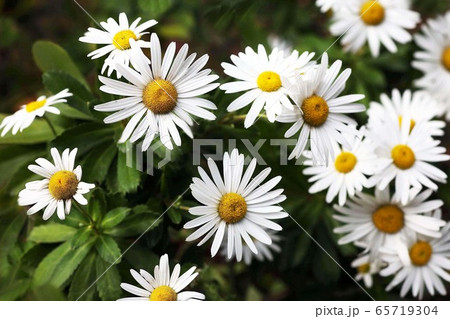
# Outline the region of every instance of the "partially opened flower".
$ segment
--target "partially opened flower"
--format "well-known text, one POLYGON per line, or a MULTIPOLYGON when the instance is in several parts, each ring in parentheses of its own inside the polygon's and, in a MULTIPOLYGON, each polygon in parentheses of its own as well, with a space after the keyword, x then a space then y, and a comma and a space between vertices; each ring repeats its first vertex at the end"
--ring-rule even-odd
POLYGON ((410 10, 409 1, 399 0, 347 0, 345 6, 339 6, 333 17, 333 23, 330 28, 331 34, 338 36, 342 36, 341 41, 345 51, 357 52, 367 41, 373 57, 377 57, 380 52, 380 46, 381 44, 393 53, 397 52, 397 46, 395 42, 404 44, 412 40, 412 35, 405 30, 408 29, 413 29, 420 20, 420 15, 416 12, 410 10))
POLYGON ((271 219, 279 219, 288 216, 279 204, 287 198, 283 194, 283 189, 272 190, 281 180, 280 176, 275 177, 263 183, 271 171, 270 167, 265 169, 251 180, 256 166, 256 159, 252 160, 244 174, 244 155, 238 153, 238 149, 234 149, 230 155, 226 152, 223 159, 223 179, 216 164, 210 157, 207 161, 212 176, 212 180, 202 168, 197 167, 201 178, 193 178, 193 182, 190 187, 193 195, 202 205, 194 207, 189 210, 192 215, 200 216, 185 224, 184 228, 188 229, 200 227, 188 237, 186 241, 192 241, 204 236, 198 244, 198 247, 214 236, 211 248, 211 256, 215 256, 219 249, 226 233, 227 245, 227 257, 231 258, 235 254, 237 262, 243 258, 243 240, 254 254, 259 253, 254 241, 259 241, 267 245, 272 245, 272 240, 267 231, 269 229, 277 231, 283 229, 271 219))
POLYGON ((446 14, 430 20, 422 26, 422 34, 415 35, 415 41, 422 51, 415 52, 414 56, 415 60, 412 62, 412 66, 424 73, 423 76, 414 82, 416 86, 432 94, 442 104, 442 113, 446 113, 448 119, 450 119, 450 91, 449 87, 450 79, 450 10, 446 14))
POLYGON ((358 134, 355 128, 357 122, 344 114, 361 112, 365 110, 365 106, 356 102, 364 98, 363 94, 355 94, 340 96, 351 73, 351 69, 346 69, 338 76, 342 63, 339 59, 328 69, 328 55, 324 52, 320 65, 309 71, 307 78, 299 78, 289 91, 289 95, 296 105, 293 109, 284 109, 281 115, 277 118, 277 122, 288 123, 295 123, 285 133, 286 138, 293 136, 300 131, 297 144, 288 159, 298 158, 302 155, 304 150, 311 149, 313 162, 322 164, 335 157, 332 141, 348 148, 352 147, 342 134, 347 133, 350 137, 358 134))
POLYGON ((379 273, 379 272, 382 267, 382 263, 378 256, 374 257, 369 254, 363 254, 355 259, 350 266, 357 269, 357 273, 355 279, 358 281, 362 280, 367 288, 372 288, 373 284, 373 276, 379 273))
POLYGON ((280 114, 283 106, 289 109, 294 108, 287 95, 287 89, 291 86, 296 74, 300 75, 306 71, 314 64, 310 61, 315 54, 306 52, 299 56, 298 51, 294 51, 285 57, 286 52, 274 48, 270 55, 267 55, 265 48, 259 44, 257 53, 249 47, 245 48, 245 53, 240 52, 237 56, 232 54, 231 59, 234 64, 226 63, 221 63, 224 69, 224 73, 238 80, 238 81, 222 84, 220 88, 227 93, 245 92, 231 103, 226 110, 229 112, 233 112, 245 107, 251 103, 250 109, 246 117, 244 124, 246 128, 250 127, 264 109, 270 122, 274 122, 276 116, 280 114))
POLYGON ((411 190, 408 203, 403 204, 396 200, 394 195, 391 199, 388 187, 382 191, 375 189, 375 197, 360 192, 353 198, 348 200, 345 206, 334 205, 334 209, 340 213, 332 216, 337 220, 345 224, 334 229, 334 233, 345 234, 338 242, 341 246, 352 242, 363 242, 373 259, 378 253, 381 246, 394 246, 405 237, 416 239, 418 234, 429 236, 433 238, 441 237, 440 228, 445 225, 445 221, 424 214, 443 206, 442 200, 427 200, 432 194, 432 190, 427 190, 417 195, 417 190, 411 190))
POLYGON ((380 271, 380 275, 385 276, 395 275, 393 279, 386 288, 387 292, 402 283, 400 294, 403 298, 411 289, 413 296, 422 299, 426 290, 430 295, 434 296, 436 292, 442 295, 446 295, 447 291, 443 282, 450 282, 450 223, 448 223, 442 230, 442 237, 432 240, 420 237, 416 240, 408 239, 396 246, 384 247, 381 250, 381 257, 384 262, 387 263, 387 267, 380 271))
POLYGON ((109 67, 108 74, 109 77, 115 69, 119 79, 121 76, 120 72, 116 70, 116 64, 123 64, 128 66, 130 59, 129 49, 131 48, 130 40, 135 40, 137 46, 144 48, 150 46, 149 42, 142 40, 141 37, 149 32, 143 32, 158 23, 152 19, 139 25, 141 18, 138 18, 130 24, 125 13, 121 12, 119 16, 119 24, 113 18, 109 18, 106 22, 99 22, 103 30, 95 28, 89 28, 85 35, 79 38, 79 41, 89 43, 104 45, 88 54, 93 60, 109 54, 102 67, 101 73, 104 73, 109 67))
POLYGON ((398 89, 393 89, 391 97, 384 93, 380 95, 380 103, 376 102, 371 102, 370 107, 367 112, 369 116, 368 123, 369 128, 377 127, 381 123, 385 122, 385 118, 389 118, 394 122, 398 121, 400 127, 403 118, 410 117, 410 132, 418 122, 422 122, 431 136, 441 136, 445 134, 443 130, 446 125, 444 121, 434 120, 440 113, 440 103, 429 94, 423 91, 413 92, 406 90, 402 95, 398 89))
POLYGON ((180 276, 180 265, 176 263, 171 276, 170 273, 170 269, 168 255, 166 254, 161 256, 159 265, 155 266, 153 276, 142 268, 139 273, 131 268, 130 272, 133 277, 139 284, 142 288, 126 283, 121 283, 121 288, 138 297, 130 297, 119 299, 120 300, 165 301, 182 301, 201 300, 206 299, 204 295, 200 293, 192 291, 181 291, 184 289, 198 276, 195 265, 186 272, 180 276))
POLYGON ((42 180, 30 182, 26 184, 26 188, 19 193, 18 203, 22 206, 34 205, 26 212, 29 216, 45 208, 42 219, 47 220, 57 211, 57 215, 61 220, 65 220, 65 215, 71 212, 72 199, 82 205, 86 205, 87 201, 83 195, 89 192, 96 185, 80 181, 83 173, 80 165, 74 168, 75 164, 75 157, 77 152, 77 148, 72 150, 66 149, 60 154, 56 148, 52 148, 51 153, 54 163, 52 163, 46 159, 40 157, 36 161, 37 165, 29 165, 27 169, 45 178, 42 180))
POLYGON ((412 129, 410 114, 405 114, 400 125, 398 120, 388 116, 385 117, 385 121, 371 128, 367 133, 368 137, 375 143, 375 151, 377 155, 383 162, 379 171, 371 177, 370 183, 380 189, 386 189, 390 182, 395 179, 395 190, 396 194, 404 204, 408 201, 409 191, 411 187, 420 188, 424 186, 436 191, 438 187, 433 181, 445 183, 447 176, 444 172, 436 167, 433 163, 450 160, 450 156, 446 154, 446 148, 438 146, 440 142, 431 138, 431 128, 423 121, 415 124, 412 129))
POLYGON ((190 127, 193 123, 192 115, 209 120, 215 120, 215 115, 208 110, 216 110, 215 104, 199 96, 209 92, 216 88, 219 84, 213 82, 218 79, 218 75, 212 75, 210 69, 202 69, 208 61, 208 55, 204 55, 194 62, 195 53, 187 57, 188 45, 184 45, 175 56, 175 41, 169 45, 164 56, 161 55, 161 47, 157 35, 153 33, 151 37, 151 64, 149 64, 146 57, 135 41, 131 40, 130 60, 134 69, 118 63, 117 68, 131 84, 99 76, 99 79, 104 85, 99 88, 106 93, 127 97, 94 106, 95 110, 105 112, 116 112, 103 120, 107 124, 121 121, 130 118, 119 141, 119 144, 129 140, 133 143, 143 137, 142 151, 146 151, 157 135, 167 149, 173 149, 172 139, 177 146, 181 146, 181 138, 177 126, 181 128, 189 137, 194 138, 190 127))
MULTIPOLYGON (((302 171, 304 175, 311 176, 307 181, 314 184, 309 188, 309 193, 316 193, 321 191, 327 189, 326 202, 331 203, 335 197, 338 196, 338 202, 340 206, 344 205, 348 196, 354 196, 356 192, 361 192, 364 187, 368 187, 369 185, 367 176, 371 176, 376 172, 379 165, 379 161, 373 150, 373 143, 369 140, 363 137, 364 130, 360 131, 362 137, 356 136, 351 136, 347 138, 350 148, 340 147, 336 142, 331 141, 336 157, 330 159, 327 165, 313 165, 313 160, 305 160, 304 165, 309 166, 302 171)), ((308 157, 309 153, 304 155, 308 157)))
POLYGON ((0 129, 4 128, 1 135, 3 137, 6 133, 12 129, 12 134, 15 135, 18 131, 22 132, 23 130, 31 125, 36 117, 42 117, 47 112, 55 114, 60 114, 60 110, 54 106, 55 104, 68 102, 65 98, 72 96, 68 89, 65 89, 53 96, 48 97, 44 96, 40 96, 37 100, 21 106, 21 109, 13 114, 5 118, 0 125, 0 129))

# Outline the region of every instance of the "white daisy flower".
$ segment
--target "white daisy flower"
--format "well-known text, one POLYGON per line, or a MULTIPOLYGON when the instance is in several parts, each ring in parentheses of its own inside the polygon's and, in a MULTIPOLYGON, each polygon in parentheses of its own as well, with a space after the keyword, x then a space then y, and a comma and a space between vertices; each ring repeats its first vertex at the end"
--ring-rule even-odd
POLYGON ((218 251, 224 238, 225 233, 227 233, 227 257, 231 258, 235 254, 237 262, 242 259, 243 249, 243 240, 254 254, 260 253, 253 240, 259 241, 267 245, 272 245, 272 240, 265 229, 280 231, 282 227, 270 220, 284 218, 288 216, 279 204, 287 198, 283 194, 283 189, 272 190, 281 180, 280 176, 275 177, 263 184, 264 179, 272 172, 270 168, 265 169, 251 180, 256 164, 256 159, 252 160, 244 174, 244 155, 238 153, 238 149, 234 149, 230 156, 226 151, 223 161, 223 180, 215 162, 210 157, 207 162, 213 179, 200 167, 197 168, 202 179, 194 178, 190 187, 193 195, 202 205, 189 209, 190 213, 199 217, 185 224, 184 229, 200 228, 187 237, 186 241, 192 241, 204 236, 198 244, 199 247, 215 234, 211 249, 211 254, 213 258, 218 251))
POLYGON ((412 66, 424 73, 423 77, 415 81, 415 85, 420 88, 425 90, 431 94, 442 103, 443 109, 442 113, 446 113, 447 119, 450 119, 450 91, 449 87, 450 79, 450 10, 445 15, 439 16, 435 19, 430 19, 427 23, 422 26, 422 34, 415 34, 415 43, 421 48, 421 51, 415 52, 414 56, 415 60, 412 62, 412 66))
MULTIPOLYGON (((268 229, 267 233, 270 237, 273 244, 267 245, 259 241, 254 241, 255 246, 258 250, 258 254, 254 254, 249 247, 244 241, 243 243, 242 250, 243 260, 246 265, 250 265, 255 257, 259 262, 268 261, 273 261, 274 257, 274 253, 281 253, 281 248, 277 243, 281 241, 281 237, 277 235, 274 231, 268 229)), ((235 257, 234 251, 230 258, 227 257, 227 236, 225 233, 224 240, 222 243, 220 253, 229 260, 233 260, 235 257)))
POLYGON ((357 273, 355 277, 356 281, 363 281, 365 286, 368 288, 372 288, 373 284, 373 276, 379 273, 382 266, 382 263, 380 259, 371 257, 369 254, 363 254, 354 260, 351 264, 352 267, 357 269, 357 273))
POLYGON ((450 160, 450 156, 446 154, 445 148, 438 146, 440 142, 431 138, 429 128, 423 121, 415 124, 411 131, 411 120, 409 114, 405 114, 400 125, 398 120, 395 120, 391 117, 385 117, 385 121, 367 132, 367 136, 373 140, 376 147, 375 151, 378 156, 383 162, 378 172, 369 179, 370 183, 380 189, 386 188, 391 181, 395 179, 395 188, 396 194, 404 204, 408 201, 409 191, 411 187, 421 188, 422 185, 433 190, 437 190, 438 186, 432 181, 437 181, 442 183, 446 182, 447 175, 431 163, 450 160))
POLYGON ((108 76, 110 76, 115 69, 119 79, 121 75, 116 68, 116 64, 123 64, 129 66, 130 58, 129 50, 131 47, 130 40, 136 40, 136 45, 142 48, 148 48, 150 43, 140 39, 144 35, 149 33, 144 31, 158 23, 154 19, 150 20, 138 25, 141 19, 140 17, 130 24, 125 13, 121 12, 119 16, 119 24, 113 18, 109 18, 106 22, 99 22, 103 30, 90 27, 83 37, 78 38, 81 42, 104 45, 104 46, 89 53, 88 57, 96 59, 109 54, 103 65, 101 72, 103 74, 108 67, 108 76))
POLYGON ((118 122, 131 117, 118 143, 123 143, 129 139, 133 143, 144 136, 142 150, 146 151, 155 137, 159 135, 162 143, 169 149, 173 149, 172 138, 177 146, 181 146, 181 138, 178 131, 177 126, 181 128, 189 137, 194 138, 190 127, 194 124, 191 115, 210 120, 215 120, 215 115, 208 110, 216 110, 215 104, 199 96, 216 89, 219 84, 212 82, 218 79, 218 75, 212 75, 210 69, 202 69, 208 61, 208 55, 204 55, 195 62, 195 53, 187 57, 188 45, 184 44, 175 57, 175 41, 169 45, 164 56, 161 56, 161 47, 157 35, 153 33, 151 37, 151 64, 147 63, 147 58, 134 40, 130 40, 131 47, 129 51, 130 59, 134 69, 118 63, 117 68, 130 84, 100 76, 99 79, 104 85, 99 88, 104 92, 127 97, 98 105, 93 108, 98 111, 115 113, 105 118, 104 122, 108 124, 118 122))
POLYGON ((269 35, 267 40, 269 45, 272 50, 277 49, 279 50, 277 51, 283 51, 284 55, 284 57, 288 57, 294 49, 292 43, 291 43, 275 34, 270 34, 272 35, 269 35))
POLYGON ((287 95, 287 90, 291 85, 295 78, 296 74, 300 74, 305 72, 315 64, 310 61, 314 55, 314 53, 305 52, 299 56, 299 52, 295 50, 289 56, 285 57, 285 53, 277 48, 273 49, 270 55, 267 55, 265 47, 259 44, 257 53, 249 47, 245 48, 245 53, 240 52, 238 55, 231 55, 231 59, 234 64, 226 63, 221 63, 224 69, 224 73, 234 78, 238 79, 238 81, 223 84, 219 87, 227 93, 246 92, 232 102, 227 109, 228 112, 233 112, 242 108, 252 103, 250 110, 247 115, 244 124, 246 128, 251 127, 264 107, 268 120, 273 123, 276 116, 280 114, 283 106, 289 109, 294 108, 287 95))
POLYGON ((335 11, 337 10, 342 6, 348 5, 346 1, 336 0, 316 0, 315 5, 321 9, 319 10, 323 13, 326 13, 330 11, 335 11))
MULTIPOLYGON (((326 202, 331 203, 335 197, 339 195, 339 201, 338 202, 340 206, 344 205, 348 195, 353 197, 356 192, 361 192, 364 187, 369 187, 367 176, 374 174, 376 172, 379 165, 377 157, 373 151, 373 143, 368 139, 362 138, 358 136, 352 136, 347 139, 350 145, 349 148, 340 148, 336 142, 331 142, 336 156, 333 160, 331 157, 327 165, 314 165, 312 160, 305 160, 304 165, 311 166, 303 170, 303 174, 313 176, 308 179, 308 182, 314 183, 309 189, 309 193, 313 194, 321 191, 327 189, 326 202)), ((360 129, 360 135, 363 136, 365 129, 360 129)), ((309 157, 309 151, 305 155, 309 157)))
POLYGON ((334 233, 347 234, 339 239, 338 243, 342 245, 357 241, 361 241, 366 244, 372 258, 378 254, 380 247, 394 245, 403 240, 402 236, 415 239, 420 234, 436 238, 441 236, 439 229, 446 224, 442 220, 423 214, 443 206, 442 200, 427 200, 432 194, 432 190, 427 190, 420 193, 415 189, 410 192, 410 199, 405 205, 395 199, 395 195, 391 198, 388 187, 383 191, 375 189, 375 197, 364 193, 359 193, 353 198, 348 200, 345 206, 334 205, 334 209, 340 213, 332 216, 337 220, 345 224, 334 229, 334 233))
POLYGON ((390 276, 395 274, 395 276, 386 289, 388 291, 403 282, 400 293, 402 298, 411 290, 414 297, 418 297, 422 299, 426 289, 433 297, 436 292, 442 295, 446 295, 447 291, 442 281, 450 282, 450 222, 442 230, 442 237, 432 240, 421 238, 415 240, 407 239, 396 246, 392 247, 383 247, 381 250, 381 258, 389 265, 379 272, 381 276, 390 276))
POLYGON ((44 96, 40 96, 37 100, 21 106, 21 109, 13 114, 4 118, 0 125, 0 129, 4 128, 1 134, 2 137, 6 135, 6 133, 12 129, 12 134, 15 135, 18 131, 22 132, 26 128, 30 126, 36 117, 42 117, 47 112, 55 114, 60 114, 60 110, 52 105, 67 102, 66 97, 72 96, 68 89, 65 89, 53 96, 48 97, 44 96))
POLYGON ((289 91, 289 95, 296 104, 295 109, 284 109, 282 114, 277 118, 277 122, 294 123, 284 136, 288 138, 300 131, 298 142, 288 159, 299 158, 307 147, 309 141, 314 163, 323 163, 335 156, 331 141, 336 141, 347 148, 351 147, 342 134, 347 133, 351 136, 357 135, 356 121, 343 114, 361 112, 365 110, 364 105, 355 103, 365 97, 361 94, 356 94, 340 96, 351 73, 351 69, 346 69, 338 76, 342 63, 339 59, 328 69, 328 55, 324 52, 320 66, 309 71, 307 79, 299 78, 289 91))
POLYGON ((367 113, 369 117, 368 122, 368 128, 375 128, 380 122, 384 122, 386 117, 390 117, 395 122, 397 120, 400 126, 403 118, 407 116, 410 118, 410 131, 414 128, 415 124, 423 121, 427 131, 433 136, 441 136, 445 134, 443 130, 446 125, 444 121, 433 120, 439 113, 439 103, 431 95, 423 91, 413 92, 406 90, 402 95, 398 89, 393 89, 391 99, 387 94, 383 93, 380 97, 381 103, 375 102, 371 102, 367 113), (426 108, 427 112, 423 112, 426 108))
POLYGON ((195 266, 191 267, 187 272, 180 276, 180 265, 176 263, 171 276, 170 273, 170 269, 168 255, 164 254, 160 259, 159 267, 157 264, 154 269, 154 276, 142 269, 138 272, 132 269, 129 271, 133 277, 139 284, 142 288, 126 283, 121 283, 121 288, 137 297, 120 298, 119 300, 173 301, 181 301, 204 300, 205 298, 204 294, 192 291, 181 291, 185 288, 197 277, 198 273, 195 266))
POLYGON ((57 215, 61 220, 65 220, 65 215, 70 213, 72 201, 72 199, 82 205, 87 205, 87 201, 83 195, 89 192, 96 185, 80 181, 83 173, 80 164, 74 170, 77 147, 71 151, 68 148, 63 151, 61 156, 56 148, 52 148, 51 153, 54 164, 43 158, 39 158, 35 161, 37 165, 29 165, 27 169, 45 178, 42 180, 30 182, 25 185, 26 188, 19 193, 18 204, 22 206, 34 205, 27 211, 28 216, 34 214, 40 210, 45 208, 43 215, 43 220, 48 220, 57 210, 57 215))
POLYGON ((345 51, 356 52, 367 42, 368 42, 372 56, 377 57, 380 51, 380 43, 392 53, 397 52, 397 47, 394 41, 404 44, 412 40, 412 36, 404 29, 411 29, 415 27, 420 20, 420 15, 416 12, 409 10, 409 5, 407 1, 391 0, 348 0, 346 5, 337 10, 333 17, 333 22, 330 28, 332 34, 338 36, 342 36, 341 42, 345 51))

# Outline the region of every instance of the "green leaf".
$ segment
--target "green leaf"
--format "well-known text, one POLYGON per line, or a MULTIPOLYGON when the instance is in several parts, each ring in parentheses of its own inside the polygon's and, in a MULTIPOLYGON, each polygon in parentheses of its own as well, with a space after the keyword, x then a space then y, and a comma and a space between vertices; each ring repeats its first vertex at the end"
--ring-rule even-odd
POLYGON ((86 89, 79 81, 69 74, 65 72, 59 71, 53 71, 42 74, 43 82, 46 88, 54 94, 56 94, 67 87, 73 95, 67 98, 67 104, 85 115, 89 119, 94 119, 94 118, 88 105, 88 102, 93 100, 94 98, 91 92, 86 89))
POLYGON ((49 282, 53 274, 58 266, 66 255, 68 255, 71 251, 71 243, 67 241, 60 245, 46 256, 40 263, 36 269, 34 273, 32 284, 35 287, 41 286, 49 282))
POLYGON ((10 285, 6 286, 0 285, 2 287, 0 290, 0 300, 3 301, 12 301, 17 299, 23 295, 25 294, 28 289, 30 284, 30 280, 28 279, 21 279, 11 283, 10 285))
POLYGON ((94 221, 95 222, 99 221, 103 215, 104 214, 106 213, 106 201, 104 193, 100 188, 96 188, 90 195, 88 206, 88 213, 94 221))
POLYGON ((178 209, 171 207, 168 211, 167 213, 170 219, 174 224, 178 224, 180 223, 182 219, 182 215, 180 211, 178 209))
POLYGON ((116 242, 112 237, 105 235, 100 235, 97 240, 95 245, 98 253, 106 262, 113 263, 119 263, 121 258, 121 252, 119 247, 116 242))
POLYGON ((108 229, 112 228, 122 222, 130 211, 130 209, 125 207, 118 207, 108 212, 103 219, 101 223, 101 227, 104 229, 108 229))
POLYGON ((0 229, 0 259, 6 258, 6 257, 14 246, 17 241, 20 232, 27 218, 25 214, 17 212, 18 211, 14 211, 7 215, 3 215, 1 220, 2 222, 2 226, 0 229))
POLYGON ((97 258, 95 263, 96 269, 96 276, 98 279, 96 286, 98 292, 101 299, 105 301, 107 300, 111 301, 116 300, 120 297, 121 293, 120 282, 121 281, 119 273, 116 266, 112 266, 101 258, 97 258))
POLYGON ((158 18, 166 12, 172 7, 174 1, 172 0, 154 0, 150 1, 146 0, 138 0, 138 4, 141 10, 150 14, 153 18, 158 18))
POLYGON ((85 120, 92 120, 93 118, 89 115, 80 111, 75 108, 68 105, 64 103, 60 103, 55 106, 61 111, 61 115, 62 115, 69 118, 85 120))
POLYGON ((34 287, 38 287, 47 284, 59 287, 69 278, 93 246, 94 241, 93 239, 86 242, 77 249, 72 249, 70 241, 67 241, 56 248, 45 257, 38 266, 34 274, 32 283, 34 287))
MULTIPOLYGON (((36 144, 46 142, 52 140, 54 137, 54 135, 48 124, 44 119, 36 118, 30 126, 25 129, 21 132, 19 131, 16 135, 12 135, 11 131, 6 134, 5 136, 0 138, 0 144, 36 144)), ((64 130, 57 125, 54 125, 57 134, 59 134, 64 130)), ((0 122, 2 122, 5 117, 9 115, 5 114, 0 114, 0 122)))
POLYGON ((71 247, 73 248, 77 248, 87 242, 95 233, 93 229, 88 226, 89 227, 84 227, 78 230, 74 235, 71 241, 71 247))
POLYGON ((60 149, 70 148, 72 149, 76 147, 78 148, 78 156, 80 156, 92 149, 107 141, 113 142, 114 131, 115 129, 114 125, 107 126, 97 123, 83 123, 66 131, 53 141, 51 145, 60 149))
POLYGON ((118 157, 116 169, 116 174, 112 174, 108 175, 107 181, 107 185, 109 189, 113 192, 122 192, 127 193, 136 191, 137 188, 140 183, 141 173, 140 171, 133 167, 128 167, 126 159, 126 154, 118 151, 118 157))
POLYGON ((89 164, 83 166, 83 175, 85 179, 91 182, 96 182, 100 183, 104 181, 110 169, 111 164, 113 161, 117 153, 117 148, 115 144, 108 141, 90 151, 83 162, 89 164))
POLYGON ((72 249, 69 254, 68 254, 62 259, 60 264, 58 265, 57 269, 53 274, 51 279, 48 283, 54 286, 59 287, 65 283, 70 277, 89 252, 94 244, 94 239, 92 238, 77 249, 72 249))
POLYGON ((53 223, 55 224, 47 224, 34 227, 31 232, 29 236, 29 241, 34 241, 40 243, 54 243, 61 242, 65 241, 69 239, 74 235, 77 230, 75 228, 61 224, 53 223))
POLYGON ((149 231, 155 227, 161 222, 162 218, 159 218, 162 213, 143 213, 141 214, 137 214, 129 217, 115 228, 109 230, 105 230, 105 233, 117 237, 127 237, 139 235, 146 231, 149 231))
POLYGON ((88 289, 96 280, 96 253, 90 253, 83 261, 78 268, 75 273, 70 286, 68 297, 69 300, 83 300, 87 301, 92 300, 94 296, 95 290, 94 286, 88 289))
POLYGON ((88 88, 88 85, 78 68, 64 49, 58 45, 52 42, 48 41, 37 41, 33 44, 32 51, 33 57, 36 64, 43 72, 48 71, 57 70, 61 70, 66 72, 81 82, 88 88))

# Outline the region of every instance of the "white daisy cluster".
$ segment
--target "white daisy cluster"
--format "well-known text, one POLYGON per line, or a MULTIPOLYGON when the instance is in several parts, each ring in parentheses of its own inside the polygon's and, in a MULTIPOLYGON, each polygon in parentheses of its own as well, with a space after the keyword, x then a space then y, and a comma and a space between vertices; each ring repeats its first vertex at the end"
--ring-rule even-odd
MULTIPOLYGON (((449 226, 437 212, 444 202, 430 198, 438 188, 438 183, 446 183, 447 175, 435 165, 450 158, 438 138, 444 135, 445 123, 437 118, 445 113, 449 114, 450 52, 450 13, 429 21, 422 28, 423 33, 414 37, 422 51, 416 52, 413 66, 423 72, 424 76, 415 83, 421 90, 417 92, 393 90, 391 95, 381 93, 380 102, 371 102, 368 111, 368 124, 359 130, 359 134, 347 137, 348 145, 335 140, 332 144, 335 152, 329 154, 328 165, 317 166, 312 159, 305 162, 308 167, 304 171, 312 185, 308 191, 313 194, 327 189, 326 201, 331 202, 338 196, 338 205, 333 205, 337 213, 334 218, 344 224, 334 230, 343 235, 338 244, 352 243, 364 250, 351 265, 358 269, 357 280, 363 279, 367 287, 371 287, 373 282, 372 275, 379 273, 383 276, 395 276, 388 290, 402 283, 401 296, 412 290, 413 296, 423 298, 424 292, 447 294, 442 281, 449 281, 450 257, 449 226), (365 188, 374 188, 374 196, 363 192, 365 188)), ((324 11, 332 10, 331 33, 342 37, 341 41, 346 51, 357 52, 367 41, 373 57, 379 56, 381 44, 393 53, 398 50, 395 42, 406 43, 414 38, 405 30, 414 28, 421 18, 418 14, 410 10, 410 1, 382 0, 335 0, 315 2, 324 11)), ((314 159, 314 154, 307 153, 305 157, 314 159)))

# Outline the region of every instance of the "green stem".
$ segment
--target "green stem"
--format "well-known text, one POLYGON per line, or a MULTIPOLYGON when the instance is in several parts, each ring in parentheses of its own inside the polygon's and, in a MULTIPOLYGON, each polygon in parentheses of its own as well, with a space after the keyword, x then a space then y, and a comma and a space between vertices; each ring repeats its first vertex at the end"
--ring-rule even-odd
POLYGON ((73 202, 80 212, 88 218, 91 225, 94 225, 94 222, 90 215, 88 213, 83 206, 80 205, 77 201, 73 199, 73 202))
POLYGON ((51 122, 45 114, 44 114, 43 118, 44 118, 51 130, 55 138, 56 136, 57 138, 57 134, 55 129, 51 122))

